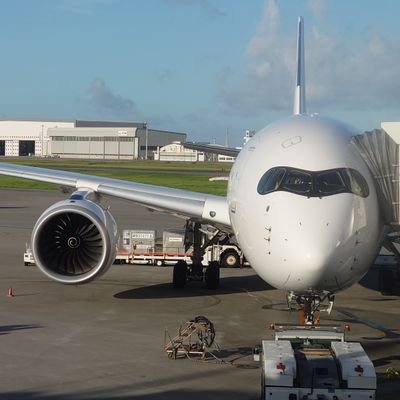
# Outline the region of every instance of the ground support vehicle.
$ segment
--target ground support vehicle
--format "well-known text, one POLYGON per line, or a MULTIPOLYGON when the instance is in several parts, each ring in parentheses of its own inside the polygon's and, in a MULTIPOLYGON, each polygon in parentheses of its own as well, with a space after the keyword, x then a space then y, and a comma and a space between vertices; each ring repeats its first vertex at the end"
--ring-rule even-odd
POLYGON ((27 245, 26 246, 26 250, 24 253, 24 257, 23 255, 24 261, 24 265, 26 266, 35 265, 35 262, 31 248, 27 245))
POLYGON ((184 240, 184 235, 182 230, 173 230, 158 232, 155 230, 148 230, 126 229, 122 233, 120 242, 117 251, 117 259, 127 263, 136 264, 147 264, 159 266, 169 264, 173 264, 180 260, 190 263, 192 252, 185 249, 184 240))
POLYGON ((239 247, 235 243, 223 244, 217 243, 207 247, 204 256, 203 261, 209 262, 214 261, 218 261, 221 267, 230 268, 243 267, 245 263, 245 259, 243 253, 239 247))
POLYGON ((345 399, 360 400, 375 399, 376 385, 376 373, 373 365, 359 342, 346 342, 344 330, 339 327, 316 325, 303 325, 299 326, 281 325, 275 325, 275 340, 263 340, 261 357, 262 371, 261 398, 267 400, 340 400, 345 399))

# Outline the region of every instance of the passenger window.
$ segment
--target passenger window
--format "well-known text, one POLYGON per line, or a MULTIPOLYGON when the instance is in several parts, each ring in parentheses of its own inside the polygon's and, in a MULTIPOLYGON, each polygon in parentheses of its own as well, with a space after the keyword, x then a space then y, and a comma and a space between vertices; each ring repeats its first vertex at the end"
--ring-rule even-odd
POLYGON ((310 194, 312 191, 312 175, 298 170, 290 170, 285 178, 283 185, 282 183, 281 189, 285 190, 299 194, 310 194))
POLYGON ((266 194, 273 191, 278 190, 280 186, 286 172, 286 168, 277 167, 279 168, 273 168, 266 172, 261 179, 258 185, 257 190, 258 194, 266 194))
POLYGON ((337 170, 328 171, 322 172, 317 174, 316 179, 316 190, 317 194, 326 195, 339 193, 346 192, 347 190, 345 183, 339 171, 337 170))

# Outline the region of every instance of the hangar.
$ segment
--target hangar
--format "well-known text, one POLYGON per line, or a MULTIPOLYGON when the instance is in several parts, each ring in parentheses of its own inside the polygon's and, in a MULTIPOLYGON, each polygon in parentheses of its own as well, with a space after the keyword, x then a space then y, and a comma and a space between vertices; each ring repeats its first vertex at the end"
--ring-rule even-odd
POLYGON ((158 147, 156 151, 153 151, 154 156, 154 160, 161 161, 173 161, 196 162, 201 162, 205 161, 205 156, 204 152, 186 148, 178 141, 172 143, 162 147, 158 147))
POLYGON ((174 141, 186 141, 187 134, 162 130, 150 129, 146 122, 127 121, 68 120, 31 120, 18 119, 14 120, 0 120, 0 156, 33 156, 46 157, 51 156, 69 158, 128 159, 153 158, 153 151, 174 141))

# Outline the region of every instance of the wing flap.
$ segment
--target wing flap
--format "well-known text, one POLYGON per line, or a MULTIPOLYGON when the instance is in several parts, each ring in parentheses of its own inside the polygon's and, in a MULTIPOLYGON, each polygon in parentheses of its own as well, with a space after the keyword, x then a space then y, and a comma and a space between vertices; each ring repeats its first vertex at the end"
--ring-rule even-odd
POLYGON ((114 185, 101 185, 98 186, 97 192, 99 193, 129 200, 139 204, 145 205, 153 208, 180 214, 181 215, 190 217, 201 218, 204 206, 204 202, 202 201, 190 199, 179 199, 175 196, 170 196, 158 194, 155 195, 148 192, 143 192, 136 190, 129 190, 125 188, 119 188, 114 185))
POLYGON ((171 213, 175 215, 187 218, 194 218, 217 226, 230 227, 230 221, 226 197, 210 195, 178 189, 121 180, 71 172, 63 171, 4 163, 0 163, 0 174, 72 187, 79 189, 90 189, 100 194, 108 195, 125 199, 147 207, 171 213))

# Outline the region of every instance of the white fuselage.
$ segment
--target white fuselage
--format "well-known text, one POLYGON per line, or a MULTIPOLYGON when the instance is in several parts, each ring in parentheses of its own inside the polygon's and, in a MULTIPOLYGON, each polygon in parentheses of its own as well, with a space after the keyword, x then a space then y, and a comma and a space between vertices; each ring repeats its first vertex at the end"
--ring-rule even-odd
POLYGON ((261 277, 274 287, 294 291, 322 291, 337 292, 357 282, 367 271, 373 262, 381 243, 382 225, 374 182, 366 165, 350 140, 357 132, 342 123, 317 116, 295 115, 268 126, 256 134, 241 151, 231 171, 228 190, 229 213, 234 233, 241 248, 252 266, 261 277), (287 167, 312 172, 339 169, 351 169, 357 171, 364 177, 369 189, 367 197, 348 192, 338 193, 325 196, 306 196, 283 190, 277 190, 261 195, 257 191, 260 180, 267 171, 275 167, 287 167))

